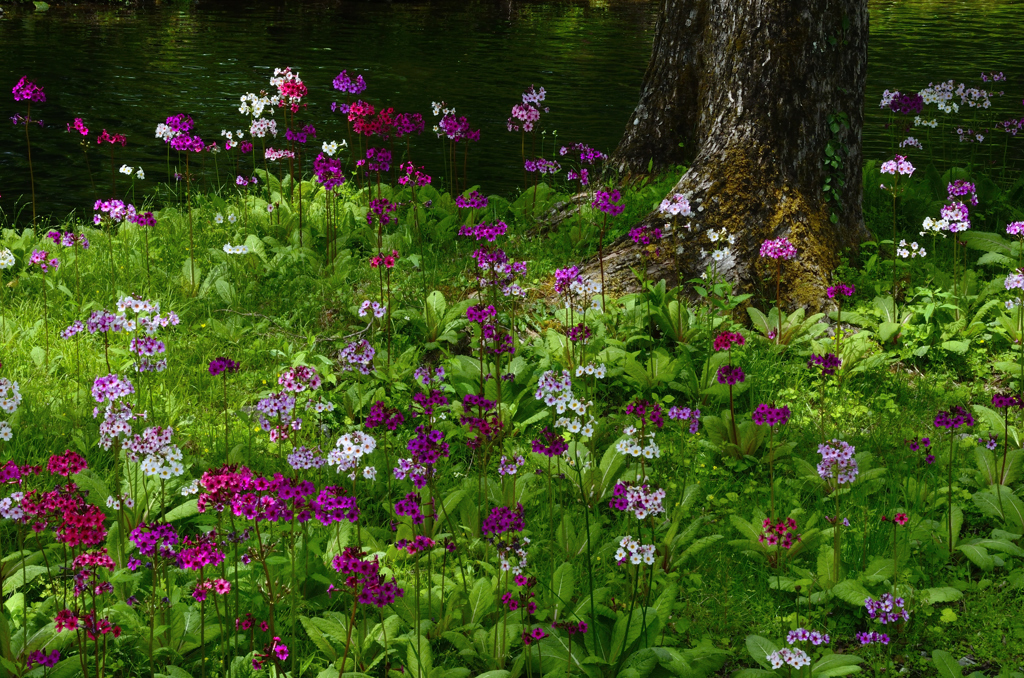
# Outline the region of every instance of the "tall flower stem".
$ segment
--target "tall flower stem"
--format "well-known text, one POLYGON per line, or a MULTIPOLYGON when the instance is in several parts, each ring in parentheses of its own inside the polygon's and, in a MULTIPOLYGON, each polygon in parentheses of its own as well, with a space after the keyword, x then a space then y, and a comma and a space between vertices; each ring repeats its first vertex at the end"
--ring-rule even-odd
POLYGON ((31 152, 31 147, 29 129, 31 114, 31 100, 27 105, 27 111, 25 121, 25 132, 27 148, 27 157, 29 170, 32 205, 32 223, 34 229, 37 219, 36 208, 36 200, 34 186, 34 175, 31 152))
POLYGON ((954 455, 954 444, 955 438, 951 433, 950 438, 950 450, 948 462, 948 480, 947 503, 948 546, 950 555, 952 555, 954 547, 953 542, 952 513, 952 491, 953 477, 954 455))

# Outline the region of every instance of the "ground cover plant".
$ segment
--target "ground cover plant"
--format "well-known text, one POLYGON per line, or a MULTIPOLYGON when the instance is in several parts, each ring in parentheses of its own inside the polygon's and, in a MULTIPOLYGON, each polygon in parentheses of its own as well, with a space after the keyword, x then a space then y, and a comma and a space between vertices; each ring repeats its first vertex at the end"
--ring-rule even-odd
MULTIPOLYGON (((48 222, 40 195, 0 237, 0 540, 0 673, 12 676, 520 676, 839 676, 851 674, 1017 675, 1021 673, 1024 506, 1020 497, 1024 354, 1022 181, 1013 175, 1013 140, 1023 121, 1006 122, 1002 165, 981 172, 978 132, 961 127, 959 106, 984 125, 986 90, 948 83, 915 94, 885 93, 881 105, 892 111, 894 156, 865 167, 868 225, 882 240, 853 253, 825 290, 827 314, 788 309, 780 293, 782 262, 802 256, 785 238, 764 241, 759 254, 775 262, 762 297, 735 291, 715 270, 673 289, 645 274, 697 207, 657 182, 620 188, 600 172, 604 154, 581 143, 553 147, 542 132, 547 92, 533 85, 514 101, 505 129, 484 131, 443 101, 426 118, 368 104, 364 77, 340 72, 329 108, 288 68, 277 70, 266 91, 240 97, 241 129, 203 139, 202 122, 177 112, 155 127, 167 166, 138 168, 122 135, 79 117, 66 125, 101 160, 93 218, 48 222), (468 176, 466 159, 485 134, 520 134, 524 187, 516 196, 489 195, 468 176), (610 294, 600 265, 582 266, 621 238, 640 244, 635 293, 610 294), (417 144, 442 143, 447 160, 438 177, 415 163, 417 144), (942 156, 897 132, 916 125, 941 139, 942 156), (665 215, 663 227, 630 229, 651 208, 665 215)), ((47 94, 25 78, 13 87, 16 129, 30 152, 47 94)), ((722 233, 711 261, 722 261, 734 243, 722 233)))

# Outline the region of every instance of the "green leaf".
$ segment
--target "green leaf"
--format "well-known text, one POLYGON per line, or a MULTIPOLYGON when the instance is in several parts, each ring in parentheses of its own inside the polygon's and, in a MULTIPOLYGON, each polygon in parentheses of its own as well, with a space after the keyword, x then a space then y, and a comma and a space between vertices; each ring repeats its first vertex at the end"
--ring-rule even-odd
POLYGON ((932 655, 933 662, 936 667, 941 678, 962 678, 962 670, 959 664, 950 653, 942 650, 933 650, 932 655))
POLYGON ((770 663, 767 659, 768 655, 776 652, 779 648, 766 638, 755 635, 748 635, 745 640, 746 649, 752 658, 760 665, 766 669, 770 669, 770 663))
POLYGON ((184 503, 168 511, 164 518, 168 522, 172 522, 193 516, 199 514, 198 505, 198 499, 190 499, 184 503))
POLYGON ((984 571, 989 571, 993 569, 994 565, 994 560, 992 556, 988 554, 987 550, 981 546, 970 544, 962 544, 956 547, 958 551, 962 552, 971 562, 984 571))
POLYGON ((963 593, 957 589, 952 587, 936 587, 923 590, 925 602, 930 605, 938 603, 953 602, 959 600, 963 597, 963 593))
POLYGON ((470 623, 479 623, 483 616, 489 611, 493 604, 494 599, 493 590, 493 586, 490 579, 482 578, 477 580, 469 595, 470 615, 468 621, 470 623))
POLYGON ((43 347, 36 346, 31 349, 30 354, 33 361, 37 367, 41 367, 46 359, 46 353, 43 347))
POLYGON ((565 561, 554 571, 552 591, 556 618, 559 609, 567 606, 573 596, 574 582, 575 576, 571 562, 565 561))
POLYGON ((845 654, 827 654, 812 666, 811 675, 815 678, 828 678, 856 673, 860 671, 858 664, 862 663, 863 659, 855 655, 845 654))
POLYGON ((970 346, 969 342, 954 340, 942 341, 941 347, 946 350, 958 354, 964 354, 969 350, 970 346))
POLYGON ((836 584, 831 590, 832 594, 844 601, 857 607, 863 607, 866 598, 870 597, 870 593, 858 582, 854 580, 847 579, 836 584))

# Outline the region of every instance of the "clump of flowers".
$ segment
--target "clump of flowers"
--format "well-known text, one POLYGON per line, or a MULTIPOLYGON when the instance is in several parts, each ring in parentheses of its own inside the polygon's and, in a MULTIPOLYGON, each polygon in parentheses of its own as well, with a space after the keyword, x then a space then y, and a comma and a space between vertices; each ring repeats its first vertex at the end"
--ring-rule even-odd
POLYGON ((766 656, 773 670, 781 669, 784 665, 788 665, 795 669, 799 669, 805 666, 809 666, 811 662, 809 656, 802 650, 798 648, 782 648, 766 656))
POLYGON ((808 361, 808 368, 812 369, 816 366, 820 368, 822 376, 833 376, 841 365, 842 361, 838 356, 832 353, 828 353, 824 355, 813 354, 808 361))
POLYGON ((827 443, 819 444, 818 452, 823 458, 816 467, 820 477, 825 480, 835 479, 837 485, 850 484, 855 480, 859 472, 858 466, 854 456, 855 448, 844 441, 833 439, 827 443))
POLYGON ((758 538, 759 543, 769 546, 779 546, 785 549, 789 549, 801 540, 801 535, 796 532, 797 528, 797 522, 792 518, 787 518, 786 520, 773 523, 771 519, 765 518, 762 524, 762 533, 758 538))
POLYGON ((773 426, 777 424, 785 425, 789 420, 791 413, 788 407, 775 408, 763 403, 757 407, 753 413, 752 418, 755 424, 773 426))
POLYGON ((894 597, 889 593, 883 593, 877 601, 869 597, 865 600, 864 605, 872 619, 882 624, 886 624, 909 620, 909 615, 908 611, 904 609, 905 603, 904 598, 894 597))
POLYGON ((746 343, 743 335, 738 332, 724 332, 715 337, 713 344, 713 348, 715 352, 731 349, 732 345, 742 346, 746 343))
POLYGON ((654 544, 643 544, 638 540, 633 539, 631 535, 627 535, 620 540, 618 549, 615 554, 615 558, 619 566, 628 563, 635 565, 643 564, 650 565, 654 564, 656 550, 654 544))
POLYGON ((666 495, 665 489, 652 490, 647 484, 637 486, 626 483, 616 483, 613 492, 613 499, 609 501, 609 506, 615 510, 632 512, 639 521, 650 515, 657 515, 664 512, 663 501, 666 495))

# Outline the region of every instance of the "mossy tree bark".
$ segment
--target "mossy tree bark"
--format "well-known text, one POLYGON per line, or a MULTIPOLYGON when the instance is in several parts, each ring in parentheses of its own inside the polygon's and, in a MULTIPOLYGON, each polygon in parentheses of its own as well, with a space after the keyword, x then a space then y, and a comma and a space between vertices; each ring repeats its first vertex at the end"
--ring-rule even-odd
MULTIPOLYGON (((646 271, 649 277, 666 276, 672 283, 698 276, 712 263, 711 253, 724 247, 708 236, 723 229, 736 238, 727 258, 715 266, 743 290, 756 290, 776 273, 773 263, 759 260, 759 245, 768 238, 787 237, 798 247, 798 257, 783 267, 783 286, 787 306, 822 307, 824 289, 841 249, 867 238, 862 216, 861 140, 868 29, 867 0, 661 0, 652 58, 644 79, 639 103, 608 166, 625 178, 686 160, 689 165, 671 192, 687 194, 695 213, 675 224, 646 271)), ((624 288, 642 259, 637 247, 627 240, 611 249, 604 263, 610 286, 624 288)), ((645 219, 645 224, 664 224, 666 219, 654 212, 645 219)))

